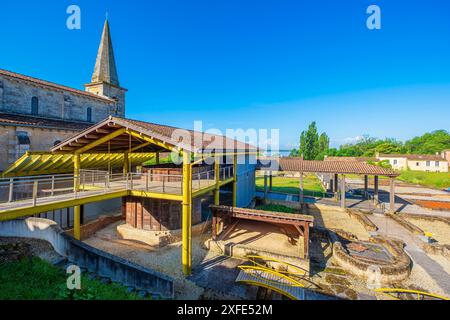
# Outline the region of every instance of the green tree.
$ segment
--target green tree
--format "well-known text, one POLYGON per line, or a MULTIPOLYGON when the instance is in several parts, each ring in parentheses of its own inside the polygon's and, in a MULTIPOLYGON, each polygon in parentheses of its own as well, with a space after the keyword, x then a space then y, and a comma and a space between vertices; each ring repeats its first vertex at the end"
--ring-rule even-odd
POLYGON ((316 122, 312 122, 309 126, 307 131, 302 132, 300 142, 300 151, 302 152, 304 160, 314 160, 319 152, 319 136, 317 131, 316 122))
POLYGON ((428 154, 433 154, 450 148, 450 135, 448 131, 444 130, 438 130, 416 137, 410 140, 405 143, 405 148, 407 153, 428 154))

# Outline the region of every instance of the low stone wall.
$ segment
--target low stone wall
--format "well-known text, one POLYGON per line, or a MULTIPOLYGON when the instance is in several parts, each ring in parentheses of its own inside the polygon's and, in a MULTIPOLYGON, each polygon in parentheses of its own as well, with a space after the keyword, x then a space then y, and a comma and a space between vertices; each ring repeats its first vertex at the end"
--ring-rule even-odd
POLYGON ((446 258, 449 259, 450 259, 450 245, 443 245, 436 243, 432 243, 428 244, 428 243, 423 245, 423 248, 427 253, 437 255, 441 255, 446 258))
MULTIPOLYGON (((110 216, 101 216, 97 219, 88 223, 81 225, 80 230, 81 228, 81 238, 82 240, 86 239, 90 237, 98 231, 105 228, 106 227, 111 224, 122 220, 123 219, 122 214, 118 214, 120 215, 110 216)), ((67 235, 73 236, 73 229, 66 231, 67 235)))
MULTIPOLYGON (((163 247, 171 243, 177 242, 181 241, 182 234, 182 230, 154 231, 137 229, 133 227, 128 224, 122 224, 117 227, 117 232, 123 239, 137 241, 147 244, 151 246, 163 247)), ((192 226, 192 235, 197 235, 208 228, 207 222, 203 222, 192 226)))
POLYGON ((50 220, 37 218, 29 218, 0 222, 0 236, 9 237, 18 237, 39 239, 48 241, 53 247, 57 253, 67 258, 72 263, 76 265, 100 276, 108 278, 115 282, 141 290, 144 290, 154 295, 158 295, 163 298, 172 299, 174 295, 173 279, 158 272, 154 271, 92 247, 67 235, 56 223, 50 220))
POLYGON ((401 225, 406 229, 412 233, 416 235, 424 235, 424 231, 418 227, 404 219, 399 215, 397 214, 387 213, 386 215, 394 220, 401 225))
POLYGON ((364 260, 350 255, 339 240, 333 243, 333 259, 342 267, 349 272, 361 278, 368 279, 373 271, 372 267, 378 267, 381 273, 380 282, 383 284, 391 284, 399 282, 408 278, 410 274, 411 266, 412 262, 408 255, 403 251, 403 243, 393 239, 378 236, 370 238, 372 242, 384 245, 394 257, 394 262, 387 264, 364 260))
POLYGON ((372 231, 370 232, 377 231, 378 229, 378 227, 369 219, 368 219, 366 215, 358 210, 352 209, 347 209, 347 213, 348 213, 350 217, 358 221, 367 231, 372 231))

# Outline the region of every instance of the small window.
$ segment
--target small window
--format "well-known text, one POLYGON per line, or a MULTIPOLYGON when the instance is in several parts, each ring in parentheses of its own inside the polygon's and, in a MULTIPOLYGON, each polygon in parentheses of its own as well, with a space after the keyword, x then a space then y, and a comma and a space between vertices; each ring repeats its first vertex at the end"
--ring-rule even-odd
POLYGON ((436 167, 439 167, 439 161, 436 161, 435 164, 436 167))
POLYGON ((429 167, 430 165, 430 161, 426 161, 426 166, 429 167))
POLYGON ((31 102, 31 114, 34 115, 38 115, 39 111, 39 101, 37 97, 32 97, 31 102))
POLYGON ((394 159, 393 162, 394 165, 397 165, 397 159, 394 159))
POLYGON ((87 109, 87 120, 88 122, 92 122, 92 109, 93 108, 89 107, 87 109))
POLYGON ((30 139, 27 132, 21 131, 17 131, 16 134, 17 139, 16 152, 16 158, 18 158, 20 157, 28 151, 30 150, 30 139))
POLYGON ((416 166, 420 166, 420 163, 418 162, 416 162, 416 166))

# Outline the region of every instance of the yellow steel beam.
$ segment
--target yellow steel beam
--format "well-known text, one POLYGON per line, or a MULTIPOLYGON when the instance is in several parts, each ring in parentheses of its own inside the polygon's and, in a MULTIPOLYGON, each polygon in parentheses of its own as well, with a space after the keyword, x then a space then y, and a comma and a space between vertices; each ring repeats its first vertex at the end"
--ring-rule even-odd
POLYGON ((183 272, 185 276, 189 276, 191 273, 191 259, 192 261, 191 252, 191 230, 192 198, 192 168, 190 158, 190 153, 184 151, 183 156, 183 190, 182 213, 182 266, 183 272))
POLYGON ((160 199, 165 200, 169 200, 182 202, 183 200, 183 196, 181 195, 162 193, 149 192, 137 190, 132 190, 129 192, 131 196, 160 199))
POLYGON ((80 156, 79 154, 75 154, 73 158, 74 172, 74 191, 79 191, 80 185, 80 171, 81 167, 80 162, 80 156))
POLYGON ((36 155, 31 155, 31 161, 30 161, 21 168, 22 171, 27 171, 27 169, 31 167, 35 164, 40 161, 43 156, 44 155, 40 155, 34 156, 36 155))
POLYGON ((237 178, 238 180, 237 171, 237 161, 238 163, 237 155, 234 155, 233 158, 233 182, 232 197, 233 207, 236 207, 237 205, 237 178))
POLYGON ((106 135, 101 138, 96 140, 80 149, 74 151, 75 154, 80 154, 85 153, 90 150, 94 148, 119 136, 125 133, 127 129, 123 128, 122 128, 115 131, 110 134, 106 135))
POLYGON ((130 169, 129 153, 128 152, 124 152, 123 155, 123 174, 126 175, 127 175, 130 169))
POLYGON ((39 172, 43 172, 46 173, 48 169, 52 167, 56 163, 57 163, 67 155, 59 155, 55 157, 54 155, 50 161, 50 162, 40 169, 39 172))
POLYGON ((130 152, 133 152, 143 148, 149 145, 151 145, 151 143, 150 142, 146 142, 133 148, 131 148, 130 152))
POLYGON ((170 145, 166 143, 150 137, 139 133, 128 128, 127 133, 134 137, 141 139, 152 144, 160 147, 170 151, 174 151, 178 149, 174 146, 170 145))
POLYGON ((127 196, 128 194, 127 190, 122 190, 113 193, 109 193, 84 197, 76 199, 71 198, 66 200, 62 200, 58 202, 39 204, 35 206, 13 208, 6 210, 0 211, 0 221, 12 220, 23 217, 35 215, 43 212, 47 212, 60 209, 91 203, 127 196))
POLYGON ((214 199, 214 204, 216 205, 220 205, 220 163, 219 158, 217 155, 215 158, 214 168, 215 174, 215 180, 214 199))
POLYGON ((78 205, 74 207, 74 238, 78 240, 81 240, 81 207, 82 206, 78 205))
POLYGON ((11 166, 3 173, 3 176, 6 176, 17 169, 19 167, 29 158, 30 154, 31 153, 27 152, 21 157, 20 157, 18 161, 17 161, 11 166))

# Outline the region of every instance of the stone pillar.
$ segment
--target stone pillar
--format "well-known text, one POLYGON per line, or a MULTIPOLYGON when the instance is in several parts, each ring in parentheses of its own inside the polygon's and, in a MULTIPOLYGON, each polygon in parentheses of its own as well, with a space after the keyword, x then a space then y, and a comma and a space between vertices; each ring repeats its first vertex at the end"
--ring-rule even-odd
POLYGON ((374 176, 374 202, 377 203, 378 203, 379 198, 379 194, 378 185, 379 178, 378 176, 374 176))
POLYGON ((368 191, 368 175, 364 175, 364 199, 367 199, 368 191))
POLYGON ((346 208, 346 190, 345 175, 342 175, 341 182, 341 208, 344 209, 346 208))
POLYGON ((391 213, 395 213, 395 180, 394 178, 390 178, 390 211, 391 213))
POLYGON ((304 201, 304 189, 303 178, 303 174, 304 173, 300 172, 299 190, 299 200, 301 207, 303 207, 304 201))
POLYGON ((339 181, 338 174, 334 174, 334 186, 333 190, 334 188, 335 200, 338 201, 339 199, 339 181))
POLYGON ((331 177, 330 179, 329 186, 329 190, 332 194, 334 191, 334 181, 331 177))

